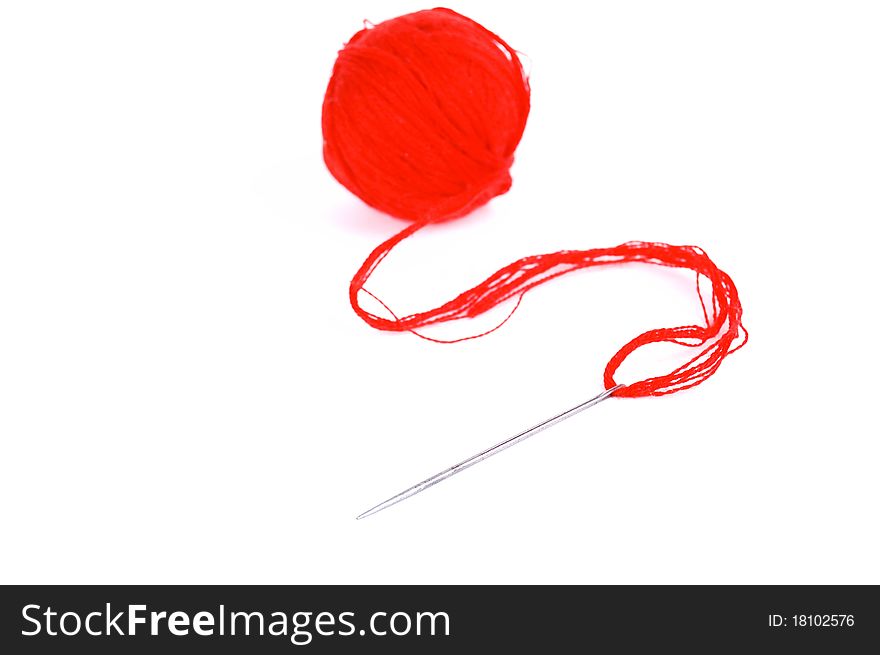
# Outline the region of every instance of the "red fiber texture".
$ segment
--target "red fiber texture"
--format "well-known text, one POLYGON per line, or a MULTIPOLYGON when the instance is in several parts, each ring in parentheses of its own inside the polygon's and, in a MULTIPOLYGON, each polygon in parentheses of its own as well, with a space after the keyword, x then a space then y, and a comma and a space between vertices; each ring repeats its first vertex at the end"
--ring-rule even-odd
POLYGON ((511 188, 509 169, 529 115, 530 98, 528 81, 516 52, 496 35, 470 19, 448 9, 438 8, 405 15, 359 31, 340 51, 325 96, 322 115, 325 163, 336 179, 370 206, 399 218, 416 221, 440 221, 462 216, 511 188))
POLYGON ((662 243, 628 242, 615 247, 584 250, 568 250, 524 257, 504 267, 479 284, 437 308, 398 318, 385 304, 363 287, 371 273, 396 244, 429 223, 421 222, 412 224, 377 247, 358 270, 350 285, 350 301, 356 313, 373 328, 389 331, 409 331, 432 341, 444 341, 419 334, 416 330, 432 324, 477 316, 515 297, 513 309, 500 324, 488 331, 451 342, 480 337, 500 328, 512 315, 527 291, 560 275, 589 267, 636 262, 690 270, 696 274, 696 289, 705 323, 649 330, 629 341, 608 362, 604 375, 604 387, 609 390, 617 385, 614 375, 625 359, 640 347, 652 343, 669 342, 699 350, 696 354, 670 373, 633 382, 613 394, 618 397, 658 396, 673 393, 698 385, 715 373, 725 357, 745 345, 749 336, 742 323, 742 308, 736 287, 728 274, 718 268, 701 248, 694 246, 675 246, 662 243), (362 308, 358 298, 361 291, 373 297, 387 309, 393 318, 383 318, 362 308), (711 285, 711 299, 706 303, 700 290, 700 278, 706 278, 711 285))
POLYGON ((373 250, 350 283, 350 302, 356 313, 373 328, 390 331, 410 331, 427 340, 445 342, 417 332, 432 324, 477 316, 509 300, 517 300, 507 318, 491 330, 455 341, 480 337, 499 328, 510 318, 527 291, 560 275, 589 267, 636 262, 694 271, 705 323, 650 330, 629 341, 610 360, 603 375, 606 389, 616 387, 615 373, 626 358, 643 345, 666 341, 697 350, 696 354, 670 373, 629 383, 613 395, 621 397, 662 396, 698 385, 715 373, 725 357, 744 345, 749 337, 741 322, 742 308, 734 282, 698 247, 632 241, 610 248, 563 251, 526 257, 509 264, 484 281, 435 309, 400 317, 363 287, 376 267, 397 243, 429 224, 462 216, 510 188, 509 170, 529 113, 529 84, 517 54, 504 41, 475 22, 447 9, 433 9, 403 16, 358 32, 338 55, 323 105, 324 158, 330 171, 343 185, 371 206, 412 223, 373 250), (380 303, 393 318, 380 317, 359 305, 362 290, 380 303), (711 302, 705 302, 699 286, 704 277, 711 285, 711 302))

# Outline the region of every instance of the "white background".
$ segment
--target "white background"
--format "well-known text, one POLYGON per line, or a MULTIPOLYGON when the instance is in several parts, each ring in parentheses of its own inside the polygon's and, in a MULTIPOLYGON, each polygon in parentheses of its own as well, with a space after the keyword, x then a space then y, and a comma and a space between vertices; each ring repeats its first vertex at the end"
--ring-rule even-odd
MULTIPOLYGON (((330 177, 321 159, 320 107, 335 52, 363 24, 423 8, 419 3, 361 2, 9 2, 0 7, 0 510, 2 582, 497 583, 880 583, 878 512, 876 238, 880 204, 880 15, 875 2, 833 2, 458 2, 452 6, 497 32, 530 59, 534 108, 514 166, 514 189, 470 217, 420 233, 390 255, 368 286, 401 313, 435 307, 518 256, 564 248, 599 247, 634 239, 700 244, 738 284, 752 341, 697 389, 661 399, 611 400, 391 510, 359 522, 354 515, 425 476, 601 390, 603 366, 620 345, 645 329, 683 324, 700 318, 690 276, 636 266, 571 275, 529 294, 512 322, 491 337, 450 347, 371 330, 348 306, 348 281, 371 248, 403 225, 363 206, 330 177)), ((622 382, 667 369, 682 353, 657 348, 626 364, 622 382)), ((464 335, 493 323, 504 309, 482 321, 441 327, 434 335, 464 335)))

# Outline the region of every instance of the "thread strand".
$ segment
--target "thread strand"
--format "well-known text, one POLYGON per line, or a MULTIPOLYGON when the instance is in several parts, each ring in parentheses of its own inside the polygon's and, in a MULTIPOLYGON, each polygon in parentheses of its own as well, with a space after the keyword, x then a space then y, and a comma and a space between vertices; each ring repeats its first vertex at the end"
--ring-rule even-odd
POLYGON ((737 289, 729 275, 717 267, 703 250, 696 246, 676 246, 663 243, 632 241, 614 247, 564 251, 523 257, 498 270, 484 281, 436 308, 399 317, 382 301, 364 287, 374 270, 396 245, 431 222, 427 220, 413 223, 375 248, 352 279, 350 287, 350 301, 355 312, 370 326, 384 331, 409 331, 424 339, 441 343, 454 343, 487 335, 500 328, 513 316, 526 292, 561 275, 586 268, 635 262, 694 271, 696 275, 696 291, 705 323, 649 330, 630 340, 611 357, 604 371, 604 387, 609 390, 618 385, 615 374, 624 361, 640 347, 654 343, 668 342, 690 348, 701 348, 696 355, 669 373, 629 383, 613 395, 620 397, 660 396, 690 388, 702 383, 716 372, 724 358, 743 347, 749 338, 742 322, 742 309, 737 289), (433 324, 476 317, 513 298, 517 298, 514 307, 504 320, 493 328, 478 334, 449 340, 439 339, 422 334, 419 330, 433 324), (391 314, 391 318, 382 317, 364 309, 358 300, 362 291, 375 299, 391 314), (711 316, 701 289, 702 278, 711 283, 711 316))

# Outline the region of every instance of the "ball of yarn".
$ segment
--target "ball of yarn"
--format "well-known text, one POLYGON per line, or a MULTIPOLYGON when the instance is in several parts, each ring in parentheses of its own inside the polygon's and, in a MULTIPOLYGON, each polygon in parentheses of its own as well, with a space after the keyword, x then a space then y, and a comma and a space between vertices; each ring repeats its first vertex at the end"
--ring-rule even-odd
POLYGON ((477 23, 449 9, 439 8, 408 14, 359 31, 339 53, 323 103, 322 121, 325 163, 336 179, 368 205, 398 218, 416 221, 440 221, 462 216, 510 189, 513 154, 522 136, 530 108, 529 82, 516 52, 500 38, 477 23))

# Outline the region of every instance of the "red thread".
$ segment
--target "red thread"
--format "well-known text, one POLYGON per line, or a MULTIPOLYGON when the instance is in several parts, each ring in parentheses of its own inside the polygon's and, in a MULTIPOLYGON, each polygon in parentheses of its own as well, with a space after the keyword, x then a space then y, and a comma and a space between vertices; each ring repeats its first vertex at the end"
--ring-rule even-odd
POLYGON ((511 188, 509 171, 515 150, 523 134, 530 107, 528 81, 516 52, 497 36, 475 22, 448 9, 432 9, 402 16, 357 32, 338 55, 323 103, 324 160, 333 175, 347 188, 374 208, 402 219, 440 221, 462 216, 511 188))
POLYGON ((606 390, 616 386, 614 375, 625 359, 639 348, 650 343, 668 342, 699 349, 698 354, 670 373, 628 384, 613 394, 620 397, 660 396, 696 386, 714 374, 725 357, 745 345, 749 337, 741 322, 742 308, 734 282, 697 246, 674 246, 661 243, 630 242, 611 248, 563 251, 520 258, 450 301, 434 309, 400 317, 363 287, 372 273, 394 246, 428 224, 461 216, 511 188, 509 169, 529 112, 529 84, 517 55, 504 41, 475 22, 447 9, 433 9, 403 16, 358 32, 339 54, 323 105, 324 158, 330 171, 345 187, 374 208, 414 222, 373 250, 352 279, 349 299, 356 313, 373 328, 389 331, 410 331, 425 339, 446 343, 481 337, 501 327, 514 314, 525 292, 565 273, 595 266, 639 262, 694 271, 705 324, 649 330, 628 342, 610 360, 603 375, 606 390), (508 316, 498 326, 480 334, 447 341, 426 336, 417 331, 432 324, 477 316, 513 298, 518 300, 508 316), (365 310, 358 301, 361 290, 376 299, 393 317, 387 319, 365 310), (712 293, 708 309, 699 290, 701 277, 710 281, 712 293))
POLYGON ((499 270, 484 281, 437 308, 398 318, 385 304, 381 303, 393 315, 391 319, 381 317, 364 309, 358 301, 361 290, 377 298, 363 287, 375 268, 395 245, 429 223, 425 221, 409 226, 374 249, 352 280, 350 287, 350 301, 356 313, 373 328, 388 331, 414 331, 433 324, 477 316, 516 296, 517 302, 510 314, 496 327, 483 333, 452 341, 476 338, 500 328, 512 315, 526 292, 554 278, 576 270, 597 266, 638 262, 695 271, 697 279, 696 288, 706 325, 690 325, 650 330, 634 338, 620 349, 607 364, 604 375, 605 389, 618 385, 613 376, 625 359, 640 347, 652 343, 669 342, 692 348, 703 347, 698 354, 670 373, 631 383, 613 395, 620 397, 658 396, 672 393, 698 385, 715 373, 724 358, 746 344, 749 335, 742 324, 742 308, 736 287, 728 274, 718 268, 701 248, 694 246, 675 246, 662 243, 628 242, 615 247, 584 250, 568 250, 524 257, 499 270), (701 276, 711 283, 711 302, 707 305, 700 291, 701 276))

